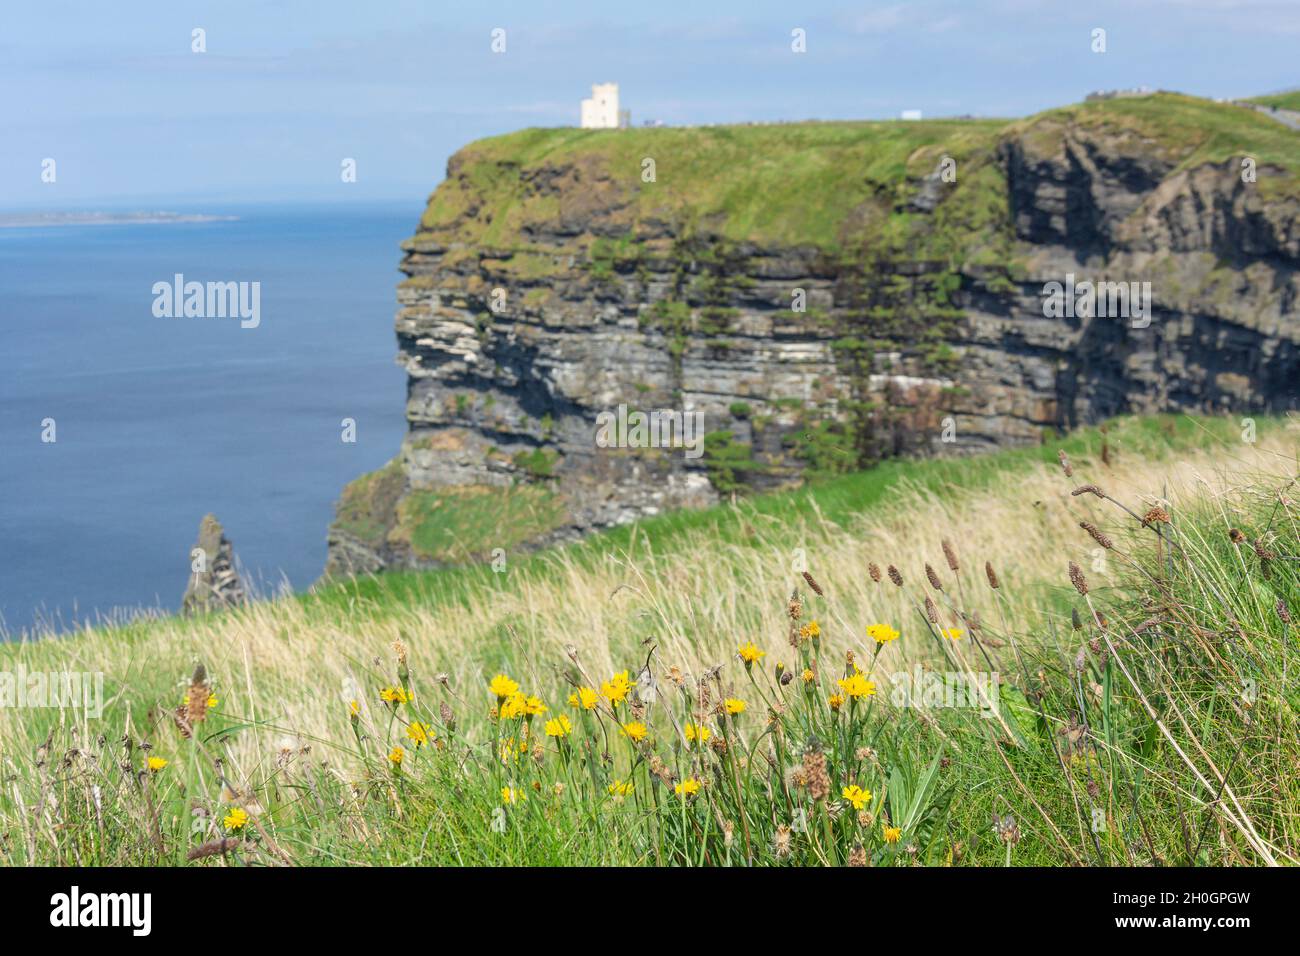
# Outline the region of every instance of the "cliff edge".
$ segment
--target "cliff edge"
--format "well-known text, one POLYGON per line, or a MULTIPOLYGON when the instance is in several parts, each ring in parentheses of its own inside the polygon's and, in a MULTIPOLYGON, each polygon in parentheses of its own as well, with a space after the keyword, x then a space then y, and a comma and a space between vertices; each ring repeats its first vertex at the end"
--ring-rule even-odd
POLYGON ((345 488, 329 538, 330 575, 475 560, 666 510, 863 467, 895 454, 973 453, 1126 412, 1288 409, 1300 382, 1300 133, 1251 108, 1164 93, 1080 104, 1014 122, 979 120, 820 123, 619 130, 532 129, 472 144, 455 154, 403 256, 396 325, 400 361, 408 371, 408 434, 397 459, 345 488), (698 458, 681 447, 610 447, 596 438, 602 412, 617 416, 630 410, 699 413, 698 458), (1074 297, 1090 283, 1099 291, 1090 305, 1074 297))

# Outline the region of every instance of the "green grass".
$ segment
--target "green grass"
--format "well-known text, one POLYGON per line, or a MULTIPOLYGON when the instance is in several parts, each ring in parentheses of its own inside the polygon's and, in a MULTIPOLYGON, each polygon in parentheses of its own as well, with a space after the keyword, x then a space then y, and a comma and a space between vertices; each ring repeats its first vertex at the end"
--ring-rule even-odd
MULTIPOLYGON (((671 514, 528 557, 511 555, 508 575, 475 566, 333 584, 306 595, 205 618, 143 622, 0 649, 0 669, 107 669, 110 698, 100 721, 57 710, 0 711, 0 862, 91 866, 103 864, 821 865, 863 858, 875 865, 1182 865, 1298 862, 1299 656, 1283 609, 1300 606, 1294 455, 1269 474, 1247 473, 1237 421, 1127 418, 1044 445, 972 459, 901 462, 732 506, 671 514), (1226 490, 1199 496, 1146 528, 1115 505, 1067 490, 1092 479, 1109 488, 1128 462, 1155 474, 1212 451, 1230 472, 1226 490), (940 674, 985 670, 985 653, 1002 676, 998 719, 958 707, 903 707, 887 693, 890 668, 924 664, 940 674), (950 571, 933 535, 967 510, 991 508, 1007 556, 1050 528, 1070 528, 1069 540, 1045 542, 1054 567, 1004 565, 1000 590, 989 590, 981 563, 989 542, 957 537, 960 570, 950 571), (634 716, 627 702, 582 710, 565 705, 571 683, 599 688, 625 667, 633 676, 651 655, 661 692, 644 714, 651 742, 633 745, 618 728, 634 716), (1072 513, 1093 516, 1111 537, 1110 572, 1097 572, 1073 520, 1044 524, 1043 480, 1050 474, 1072 513), (747 699, 747 711, 732 719, 698 703, 700 672, 689 666, 679 688, 668 665, 682 662, 674 631, 722 667, 709 696, 747 699), (207 662, 219 702, 187 739, 171 718, 195 659, 207 662), (491 715, 487 678, 504 669, 550 708, 531 722, 491 715), (873 523, 871 555, 904 567, 905 586, 872 581, 863 563, 844 569, 863 517, 894 510, 898 520, 873 523), (834 711, 827 699, 847 670, 845 647, 881 692, 834 711), (802 595, 799 622, 821 621, 819 636, 788 644, 790 580, 802 595), (861 629, 883 618, 903 634, 877 661, 861 629), (528 620, 510 595, 551 591, 550 622, 528 620), (787 548, 805 545, 824 597, 788 569, 787 548), (703 722, 726 747, 690 748, 673 728, 703 722), (614 582, 644 596, 618 619, 601 618, 599 606, 620 601, 614 582), (1078 555, 1091 585, 1086 596, 1067 587, 1065 556, 1078 555), (963 638, 949 642, 929 628, 926 597, 963 638), (767 655, 750 670, 734 659, 736 645, 752 639, 767 655), (428 725, 440 745, 416 747, 405 733, 411 721, 428 725), (398 685, 415 691, 410 704, 380 704, 379 688, 398 685), (564 713, 572 722, 563 744, 545 735, 544 722, 564 713), (501 744, 528 733, 530 754, 502 761, 501 744), (241 803, 253 821, 233 832, 220 822, 241 803), (871 790, 860 814, 845 804, 843 787, 871 790), (928 587, 918 561, 934 562, 945 589, 928 587), (169 765, 143 773, 144 742, 169 765), (543 646, 531 634, 558 623, 560 640, 543 646), (824 756, 828 792, 807 784, 824 756), (699 779, 702 790, 683 801, 674 786, 699 779), (1075 477, 1060 475, 1058 450, 1069 454, 1075 477), (213 849, 222 834, 238 842, 225 856, 213 849), (502 802, 503 786, 527 795, 520 803, 502 802), (348 698, 364 702, 356 721, 346 717, 348 698), (205 862, 186 859, 200 845, 214 852, 205 862), (778 683, 777 660, 796 680, 778 683), (400 769, 387 755, 403 746, 400 769)), ((1281 434, 1282 422, 1260 419, 1260 436, 1281 434)), ((1141 514, 1147 504, 1123 491, 1118 499, 1141 514)))
POLYGON ((1300 134, 1252 110, 1180 94, 1164 93, 1145 97, 1100 100, 1047 111, 1019 123, 1015 128, 1029 137, 1046 136, 1049 144, 1059 138, 1061 123, 1067 121, 1118 136, 1129 136, 1127 148, 1137 152, 1151 151, 1174 164, 1176 171, 1210 163, 1218 164, 1250 154, 1261 164, 1277 165, 1293 176, 1300 170, 1300 134))
POLYGON ((436 491, 415 491, 408 494, 401 502, 399 525, 409 531, 411 547, 418 557, 441 561, 465 561, 484 558, 493 548, 510 549, 539 537, 563 524, 567 513, 560 496, 544 488, 520 485, 500 488, 485 487, 447 488, 436 491))
POLYGON ((1056 151, 1067 122, 1116 135, 1125 150, 1156 155, 1179 169, 1250 155, 1294 175, 1300 163, 1296 132, 1248 109, 1183 95, 1163 93, 1141 98, 1094 101, 1053 110, 1022 120, 949 120, 809 123, 617 130, 529 129, 472 143, 453 158, 447 179, 432 196, 411 249, 430 243, 515 250, 520 278, 534 278, 565 267, 549 250, 520 242, 520 236, 568 217, 595 215, 602 221, 601 231, 637 235, 647 219, 673 222, 679 234, 706 233, 723 241, 814 247, 839 254, 863 242, 888 247, 905 237, 930 257, 996 255, 986 250, 989 230, 1006 227, 1005 181, 997 169, 996 150, 1009 137, 1023 137, 1043 150, 1056 151), (936 214, 936 227, 918 238, 901 203, 946 154, 957 161, 958 177, 936 214), (656 182, 642 181, 642 162, 654 158, 656 182), (534 184, 551 176, 556 180, 544 189, 534 184))
MULTIPOLYGON (((608 554, 645 548, 656 551, 671 550, 695 531, 705 533, 720 546, 746 545, 753 523, 768 520, 790 524, 813 519, 847 527, 855 518, 905 488, 943 497, 959 490, 976 491, 1010 480, 1030 463, 1055 463, 1061 450, 1079 461, 1094 461, 1105 441, 1117 456, 1138 456, 1158 460, 1189 450, 1234 442, 1240 428, 1230 419, 1167 415, 1159 416, 1128 416, 1106 423, 1106 433, 1092 426, 1037 446, 1008 449, 973 457, 918 460, 890 459, 868 470, 813 482, 798 489, 752 496, 741 511, 725 505, 702 509, 681 509, 589 535, 576 544, 511 559, 519 574, 548 573, 558 552, 568 561, 590 565, 608 554)), ((433 574, 401 571, 336 582, 303 596, 299 600, 336 607, 417 601, 434 606, 446 601, 469 603, 495 576, 486 564, 445 568, 433 574)))
POLYGON ((510 245, 523 226, 550 221, 562 211, 554 194, 531 191, 519 178, 544 166, 564 169, 585 182, 595 178, 592 199, 631 204, 620 213, 632 231, 647 216, 715 225, 722 237, 733 240, 764 239, 829 247, 836 244, 855 205, 868 201, 879 184, 895 185, 908 171, 928 173, 943 151, 961 160, 990 147, 1002 122, 949 120, 924 122, 820 123, 599 131, 572 129, 530 129, 474 143, 457 154, 465 179, 453 176, 433 195, 421 225, 436 232, 447 227, 488 247, 510 245), (490 196, 491 219, 466 219, 467 208, 490 196), (655 159, 656 182, 641 181, 642 160, 655 159), (918 152, 931 158, 930 166, 919 164, 918 152))
POLYGON ((1300 112, 1300 90, 1292 90, 1285 92, 1252 98, 1251 102, 1274 108, 1300 112))

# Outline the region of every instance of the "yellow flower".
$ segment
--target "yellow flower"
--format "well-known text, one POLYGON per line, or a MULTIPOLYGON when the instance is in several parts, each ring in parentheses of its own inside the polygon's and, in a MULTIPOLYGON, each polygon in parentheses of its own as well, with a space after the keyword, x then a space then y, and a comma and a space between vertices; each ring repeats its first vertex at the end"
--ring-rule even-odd
POLYGON ((684 727, 684 735, 687 742, 703 744, 707 742, 711 736, 711 730, 706 726, 687 723, 684 727))
POLYGON ((647 735, 647 729, 643 723, 633 721, 623 725, 622 730, 624 735, 635 742, 639 742, 645 739, 647 735))
POLYGON ((243 828, 249 822, 249 815, 243 808, 235 807, 229 810, 227 814, 223 817, 223 826, 229 831, 237 831, 243 828))
POLYGON ((356 717, 360 716, 360 701, 356 700, 349 701, 349 708, 351 716, 356 717))
POLYGON ((872 796, 871 792, 862 788, 857 785, 851 785, 842 789, 842 796, 851 803, 855 811, 861 811, 867 803, 871 802, 872 796))
POLYGON ((526 698, 524 705, 524 712, 526 716, 533 716, 542 714, 548 709, 537 696, 530 696, 526 698))
POLYGON ((748 665, 758 662, 762 657, 766 656, 764 651, 762 651, 752 642, 739 646, 738 653, 742 661, 748 665))
POLYGON ((568 701, 571 706, 575 708, 580 707, 585 710, 594 710, 598 701, 598 697, 597 693, 594 689, 580 686, 575 693, 570 695, 568 701))
POLYGON ((901 835, 901 829, 897 827, 891 827, 882 825, 882 836, 887 843, 892 844, 899 842, 901 835))
POLYGON ((413 695, 401 687, 389 687, 383 688, 380 692, 380 696, 383 701, 396 705, 409 703, 412 699, 413 695))
POLYGON ((738 715, 744 712, 747 705, 745 701, 737 698, 727 698, 724 702, 724 706, 727 713, 731 715, 738 715))
POLYGON ((402 747, 395 745, 388 755, 388 758, 394 766, 400 766, 404 758, 404 751, 402 747))
POLYGON ((805 639, 814 639, 819 637, 821 632, 820 626, 816 620, 812 620, 802 626, 800 630, 801 637, 805 639))
POLYGON ((406 736, 413 742, 416 747, 422 746, 428 743, 433 737, 428 728, 425 724, 418 722, 413 722, 406 727, 406 736))
POLYGON ((699 781, 693 778, 688 778, 675 785, 674 790, 675 794, 685 797, 693 796, 699 792, 701 785, 699 781))
POLYGON ((875 640, 878 644, 882 645, 898 638, 900 633, 888 624, 874 624, 867 627, 866 631, 868 636, 875 640))
POLYGON ((625 700, 631 689, 631 684, 629 680, 628 671, 624 670, 612 677, 610 681, 601 683, 601 692, 613 705, 625 700))
POLYGON ((942 635, 950 639, 955 640, 960 639, 963 633, 963 630, 958 628, 947 628, 941 630, 942 635))
POLYGON ((874 696, 875 692, 874 682, 867 680, 860 672, 856 672, 850 676, 837 681, 838 685, 847 696, 856 700, 867 696, 874 696))
POLYGON ((572 731, 572 726, 569 718, 565 715, 561 714, 555 718, 548 720, 544 726, 545 732, 548 736, 555 737, 563 737, 568 735, 572 731))
POLYGON ((838 711, 844 703, 844 699, 842 695, 837 694, 829 695, 828 703, 833 711, 838 711))
POLYGON ((508 696, 501 705, 500 710, 500 716, 505 719, 509 719, 524 716, 527 710, 527 698, 521 693, 516 692, 508 696))
POLYGON ((165 768, 169 762, 163 758, 155 756, 148 756, 146 763, 147 768, 150 773, 155 773, 165 768))
POLYGON ((518 683, 503 674, 498 674, 489 682, 489 691, 500 700, 511 696, 518 692, 519 688, 518 683))
POLYGON ((805 668, 801 675, 801 677, 805 684, 812 683, 815 679, 815 672, 810 668, 805 668))
POLYGON ((501 791, 501 797, 504 804, 514 804, 521 801, 526 800, 526 794, 522 791, 509 787, 503 787, 501 791))
POLYGON ((634 790, 634 786, 632 782, 624 782, 616 780, 614 783, 608 786, 608 792, 617 798, 625 797, 631 794, 634 790))

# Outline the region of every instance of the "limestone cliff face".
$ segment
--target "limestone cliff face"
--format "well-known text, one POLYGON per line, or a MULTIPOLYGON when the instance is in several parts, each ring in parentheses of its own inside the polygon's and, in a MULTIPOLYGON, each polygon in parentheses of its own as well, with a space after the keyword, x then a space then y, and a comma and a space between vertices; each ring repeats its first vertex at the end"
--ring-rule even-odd
POLYGON ((855 468, 898 454, 967 453, 998 445, 1038 442, 1043 433, 1129 411, 1289 409, 1300 381, 1300 196, 1296 172, 1300 135, 1255 113, 1181 97, 1070 108, 1017 123, 836 124, 631 131, 533 130, 474 145, 454 156, 416 235, 405 243, 396 327, 400 360, 408 371, 408 437, 393 464, 348 486, 330 537, 330 572, 355 572, 479 558, 676 508, 855 468), (678 449, 601 448, 596 443, 597 416, 619 407, 700 411, 708 434, 703 457, 690 460, 678 449), (1044 284, 1073 281, 1150 282, 1149 324, 1127 316, 1048 316, 1044 284), (1243 157, 1251 160, 1254 181, 1243 181, 1243 157))

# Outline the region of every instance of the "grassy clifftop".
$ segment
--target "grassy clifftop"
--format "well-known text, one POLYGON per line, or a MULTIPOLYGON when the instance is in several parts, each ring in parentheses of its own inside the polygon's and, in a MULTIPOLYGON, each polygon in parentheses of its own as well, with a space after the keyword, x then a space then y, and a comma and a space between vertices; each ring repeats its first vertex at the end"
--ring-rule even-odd
POLYGON ((986 231, 1005 209, 1005 182, 996 165, 998 147, 1009 139, 1025 139, 1043 151, 1055 150, 1067 128, 1086 130, 1177 169, 1248 155, 1286 170, 1292 187, 1300 165, 1299 134, 1272 119, 1242 107, 1163 92, 1147 97, 1095 101, 1056 109, 1018 121, 984 120, 841 122, 621 130, 530 129, 469 144, 452 159, 447 180, 433 193, 422 221, 423 241, 461 242, 503 249, 560 221, 600 215, 605 234, 634 233, 666 223, 698 229, 727 240, 789 246, 810 245, 832 252, 862 239, 887 238, 909 218, 896 210, 946 154, 958 162, 958 183, 940 207, 950 215, 934 224, 970 238, 986 231), (642 181, 643 162, 654 160, 655 182, 642 181))

